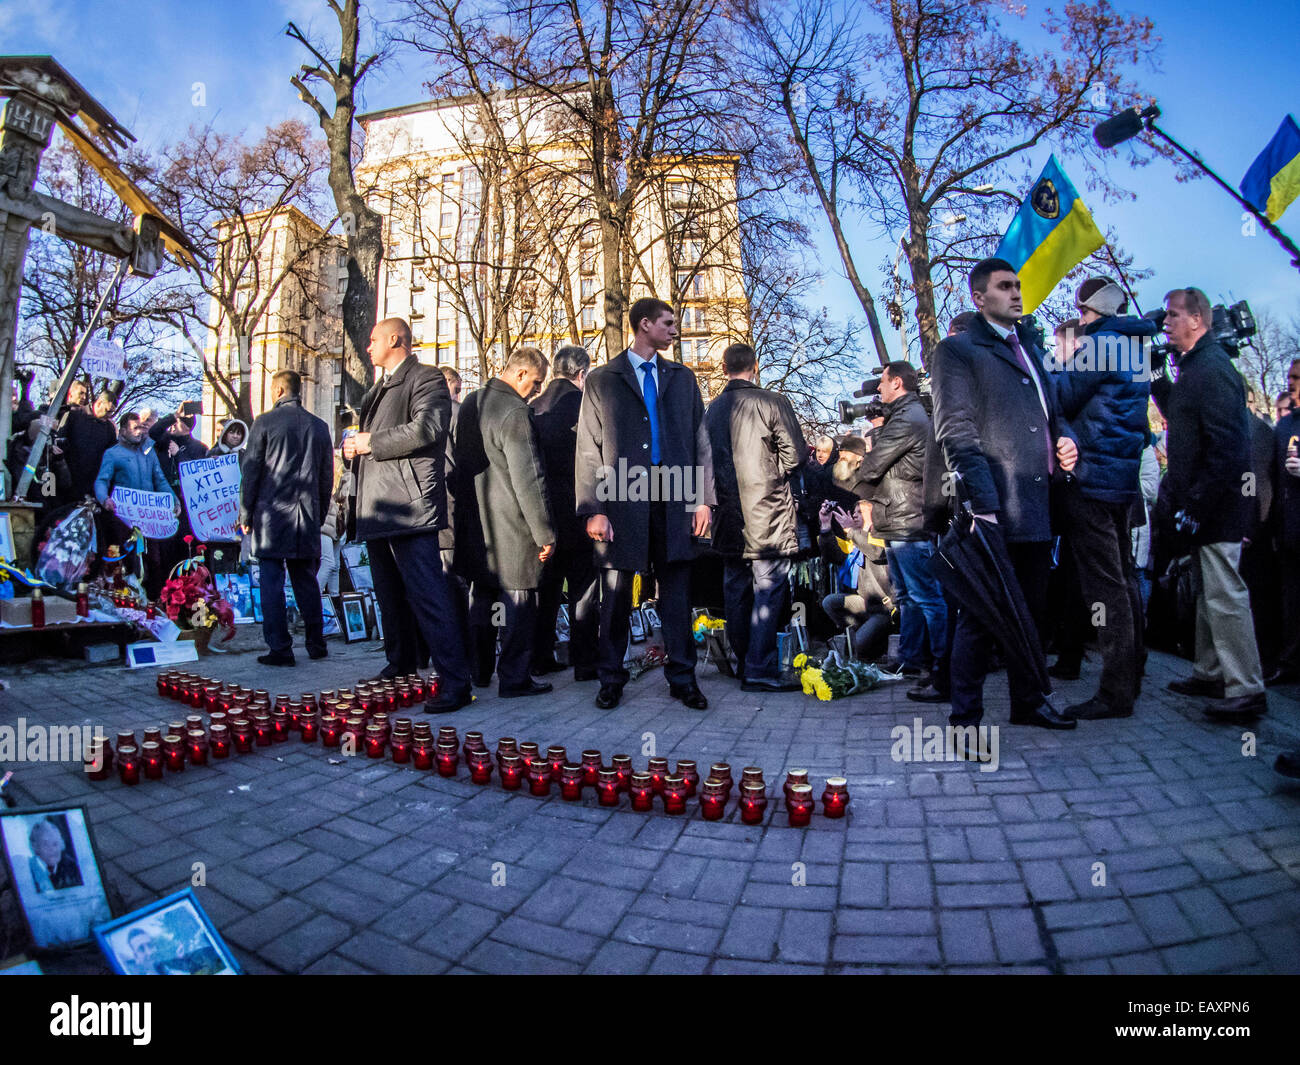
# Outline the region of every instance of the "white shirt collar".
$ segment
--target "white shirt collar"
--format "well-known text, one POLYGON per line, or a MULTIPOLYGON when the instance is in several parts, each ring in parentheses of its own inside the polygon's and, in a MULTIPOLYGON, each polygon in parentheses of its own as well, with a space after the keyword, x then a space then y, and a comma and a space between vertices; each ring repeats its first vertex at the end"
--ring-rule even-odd
POLYGON ((1005 340, 1009 338, 1015 330, 1014 327, 1005 327, 985 317, 986 324, 1005 340))

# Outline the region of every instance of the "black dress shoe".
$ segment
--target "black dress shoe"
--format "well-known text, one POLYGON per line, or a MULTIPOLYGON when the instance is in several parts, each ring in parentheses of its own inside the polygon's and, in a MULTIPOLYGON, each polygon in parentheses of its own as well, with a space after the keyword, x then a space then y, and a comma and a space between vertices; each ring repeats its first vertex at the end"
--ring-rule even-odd
POLYGON ((1171 681, 1167 684, 1167 690, 1180 694, 1192 696, 1204 696, 1217 699, 1223 699, 1225 694, 1223 681, 1206 679, 1191 676, 1183 679, 1171 681))
POLYGON ((542 676, 564 671, 567 667, 563 665, 553 658, 533 664, 530 668, 530 674, 534 676, 542 676))
POLYGON ((1267 677, 1264 682, 1267 687, 1273 687, 1282 685, 1300 683, 1300 670, 1283 667, 1276 670, 1267 677))
POLYGON ((1274 768, 1277 773, 1292 778, 1300 779, 1300 749, 1280 754, 1275 761, 1274 768))
POLYGON ((308 654, 309 658, 313 660, 320 660, 328 657, 328 649, 323 649, 318 651, 309 651, 308 654))
POLYGON ((1074 680, 1079 679, 1081 672, 1081 661, 1060 656, 1057 660, 1047 671, 1050 676, 1056 679, 1074 680))
POLYGON ((875 663, 876 667, 885 672, 895 673, 907 677, 920 677, 924 671, 920 667, 903 664, 898 658, 884 658, 875 663))
POLYGON ((611 709, 618 705, 621 698, 622 686, 614 683, 602 683, 594 704, 601 709, 611 709))
POLYGON ((1081 720, 1091 720, 1130 717, 1134 714, 1132 704, 1126 707, 1112 706, 1098 696, 1094 696, 1086 701, 1066 707, 1062 712, 1063 717, 1081 720))
POLYGON ((499 687, 498 694, 500 698, 515 698, 536 696, 554 691, 552 683, 539 683, 534 681, 526 687, 518 688, 499 687))
POLYGON ((1077 728, 1077 721, 1063 716, 1044 704, 1029 712, 1017 714, 1013 712, 1010 719, 1010 724, 1038 727, 1053 730, 1069 730, 1077 728))
POLYGON ((479 673, 472 674, 471 678, 472 686, 476 688, 483 688, 491 686, 492 673, 485 674, 479 673))
POLYGON ((441 714, 454 712, 472 703, 474 699, 471 689, 467 689, 462 692, 454 695, 445 693, 441 695, 436 699, 427 701, 424 705, 424 712, 430 714, 441 714))
POLYGON ((699 710, 707 709, 708 705, 707 699, 697 685, 681 686, 670 686, 670 695, 681 702, 689 708, 699 710))
POLYGON ((598 670, 592 667, 584 668, 574 668, 574 678, 575 682, 588 682, 598 680, 598 670))
POLYGON ((1267 712, 1267 701, 1265 692, 1217 700, 1206 709, 1206 716, 1213 720, 1230 723, 1244 723, 1254 721, 1267 712))
POLYGON ((741 690, 745 692, 766 693, 774 693, 802 691, 802 685, 800 681, 788 678, 757 678, 742 680, 741 690))
POLYGON ((267 666, 288 667, 292 667, 297 664, 293 655, 284 656, 273 654, 267 654, 258 657, 258 663, 267 666))
POLYGON ((932 684, 913 686, 905 692, 906 696, 909 700, 924 703, 941 703, 950 701, 950 696, 934 688, 932 684))

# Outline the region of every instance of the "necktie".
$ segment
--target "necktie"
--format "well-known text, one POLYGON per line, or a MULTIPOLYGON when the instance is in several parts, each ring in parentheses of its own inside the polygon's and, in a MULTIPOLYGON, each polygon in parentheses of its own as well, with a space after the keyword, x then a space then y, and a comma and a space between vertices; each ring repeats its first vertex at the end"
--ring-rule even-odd
POLYGON ((657 388, 653 372, 654 362, 644 362, 641 367, 644 374, 644 381, 643 394, 649 417, 651 433, 651 460, 654 465, 660 464, 660 425, 657 407, 657 388))
POLYGON ((1029 364, 1014 328, 1006 339, 1018 362, 1035 388, 1047 422, 1047 430, 1044 434, 1047 456, 1047 463, 1049 474, 1055 471, 1055 456, 1050 434, 1050 421, 1045 402, 1045 398, 1038 385, 1037 378, 1029 364))

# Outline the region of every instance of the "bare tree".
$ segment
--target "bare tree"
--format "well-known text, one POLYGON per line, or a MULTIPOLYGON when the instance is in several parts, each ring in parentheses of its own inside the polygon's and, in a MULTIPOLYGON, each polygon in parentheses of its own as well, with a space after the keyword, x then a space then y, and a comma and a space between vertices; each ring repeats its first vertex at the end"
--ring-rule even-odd
POLYGON ((1257 334, 1250 345, 1242 348, 1237 363, 1246 380, 1259 389, 1271 415, 1274 397, 1288 387, 1287 374, 1292 361, 1300 357, 1300 308, 1285 322, 1270 309, 1263 308, 1255 312, 1257 334))

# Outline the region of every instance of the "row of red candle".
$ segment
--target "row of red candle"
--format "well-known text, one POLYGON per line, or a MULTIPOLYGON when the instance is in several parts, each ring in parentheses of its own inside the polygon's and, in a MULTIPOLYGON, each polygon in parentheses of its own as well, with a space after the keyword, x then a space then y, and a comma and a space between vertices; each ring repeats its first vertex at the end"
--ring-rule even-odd
MULTIPOLYGON (((297 701, 287 694, 276 695, 275 706, 288 708, 295 703, 316 707, 322 711, 358 709, 367 714, 417 706, 440 692, 440 679, 434 674, 426 680, 416 675, 410 675, 401 679, 359 683, 355 689, 328 690, 318 693, 304 693, 297 701)), ((223 684, 213 679, 177 670, 159 673, 157 684, 159 694, 197 708, 226 711, 260 702, 271 703, 268 691, 223 684)))

